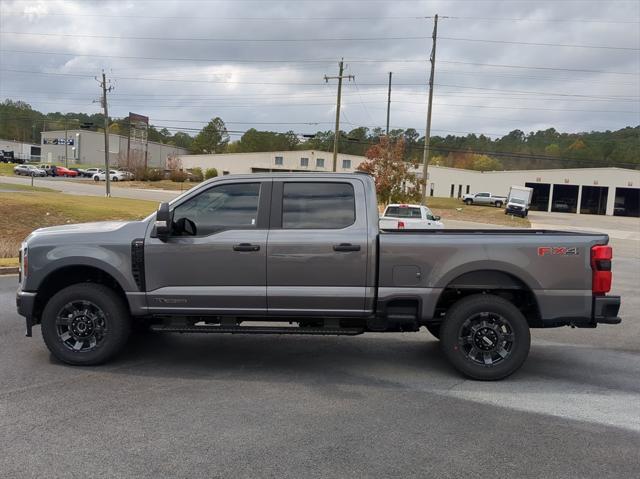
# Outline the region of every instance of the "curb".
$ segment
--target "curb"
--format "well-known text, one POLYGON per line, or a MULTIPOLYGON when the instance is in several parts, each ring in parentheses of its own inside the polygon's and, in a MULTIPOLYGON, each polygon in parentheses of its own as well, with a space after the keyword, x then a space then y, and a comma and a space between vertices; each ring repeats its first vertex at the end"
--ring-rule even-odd
POLYGON ((18 274, 19 270, 19 267, 15 266, 16 267, 0 267, 0 275, 7 275, 18 274))

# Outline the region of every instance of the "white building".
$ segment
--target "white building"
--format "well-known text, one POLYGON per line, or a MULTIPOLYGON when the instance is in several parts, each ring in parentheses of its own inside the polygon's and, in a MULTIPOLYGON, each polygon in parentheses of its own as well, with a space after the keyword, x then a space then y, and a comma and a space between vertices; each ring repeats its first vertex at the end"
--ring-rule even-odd
MULTIPOLYGON (((436 166, 430 166, 428 170, 428 190, 430 196, 460 198, 463 194, 484 191, 506 196, 511 185, 526 186, 533 188, 532 210, 544 211, 640 217, 640 170, 613 168, 587 168, 497 171, 484 172, 436 166)), ((180 155, 179 159, 183 169, 200 168, 216 168, 220 175, 258 172, 297 171, 332 171, 332 153, 315 150, 198 155, 180 155)), ((353 155, 338 154, 337 172, 354 172, 365 157, 353 155)), ((419 167, 415 173, 421 178, 422 171, 419 167)))
MULTIPOLYGON (((193 155, 180 155, 179 160, 183 169, 188 169, 199 167, 203 169, 216 168, 220 175, 227 174, 242 174, 259 172, 282 171, 290 172, 295 171, 313 171, 328 172, 332 171, 333 153, 314 150, 302 150, 298 151, 259 152, 245 153, 213 154, 193 155)), ((367 158, 361 156, 344 154, 338 154, 336 172, 353 172, 362 161, 367 158)))

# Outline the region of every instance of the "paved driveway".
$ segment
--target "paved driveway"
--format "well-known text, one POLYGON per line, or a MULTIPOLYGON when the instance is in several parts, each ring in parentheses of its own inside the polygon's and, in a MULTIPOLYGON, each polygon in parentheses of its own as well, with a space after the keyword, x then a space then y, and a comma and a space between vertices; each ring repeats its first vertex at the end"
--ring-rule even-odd
POLYGON ((0 477, 290 477, 294 478, 397 477, 465 477, 632 478, 640 472, 640 260, 636 252, 637 242, 613 240, 618 254, 614 263, 614 291, 623 295, 623 324, 588 330, 534 330, 531 354, 524 367, 511 378, 494 384, 464 380, 444 360, 435 341, 428 333, 368 334, 358 337, 199 336, 151 334, 133 339, 124 354, 109 365, 91 368, 67 367, 55 361, 44 347, 37 327, 33 338, 23 338, 23 322, 14 309, 15 276, 0 279, 0 477))

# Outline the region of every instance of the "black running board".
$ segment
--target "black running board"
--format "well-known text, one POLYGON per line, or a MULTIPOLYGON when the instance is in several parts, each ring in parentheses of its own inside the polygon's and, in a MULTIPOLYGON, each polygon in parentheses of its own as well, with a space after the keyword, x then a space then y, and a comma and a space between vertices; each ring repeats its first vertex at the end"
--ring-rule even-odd
POLYGON ((306 327, 285 327, 253 326, 213 326, 209 325, 199 326, 177 326, 151 325, 150 329, 157 332, 182 333, 217 333, 240 334, 287 334, 310 335, 358 335, 364 333, 364 329, 354 328, 328 328, 306 327))

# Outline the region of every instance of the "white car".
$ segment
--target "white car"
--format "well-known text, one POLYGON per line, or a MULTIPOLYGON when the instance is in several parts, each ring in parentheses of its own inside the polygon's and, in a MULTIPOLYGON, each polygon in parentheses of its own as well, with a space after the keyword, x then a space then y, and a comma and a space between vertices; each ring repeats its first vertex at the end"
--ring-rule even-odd
POLYGON ((434 215, 430 209, 424 205, 408 204, 389 204, 386 208, 380 220, 379 225, 380 229, 394 230, 405 229, 421 230, 430 229, 443 229, 444 225, 441 221, 440 216, 434 215))
MULTIPOLYGON (((128 176, 123 172, 116 170, 109 170, 109 177, 110 181, 114 182, 127 180, 128 176)), ((102 171, 93 175, 93 180, 97 182, 98 181, 106 181, 106 176, 104 171, 102 171)))

